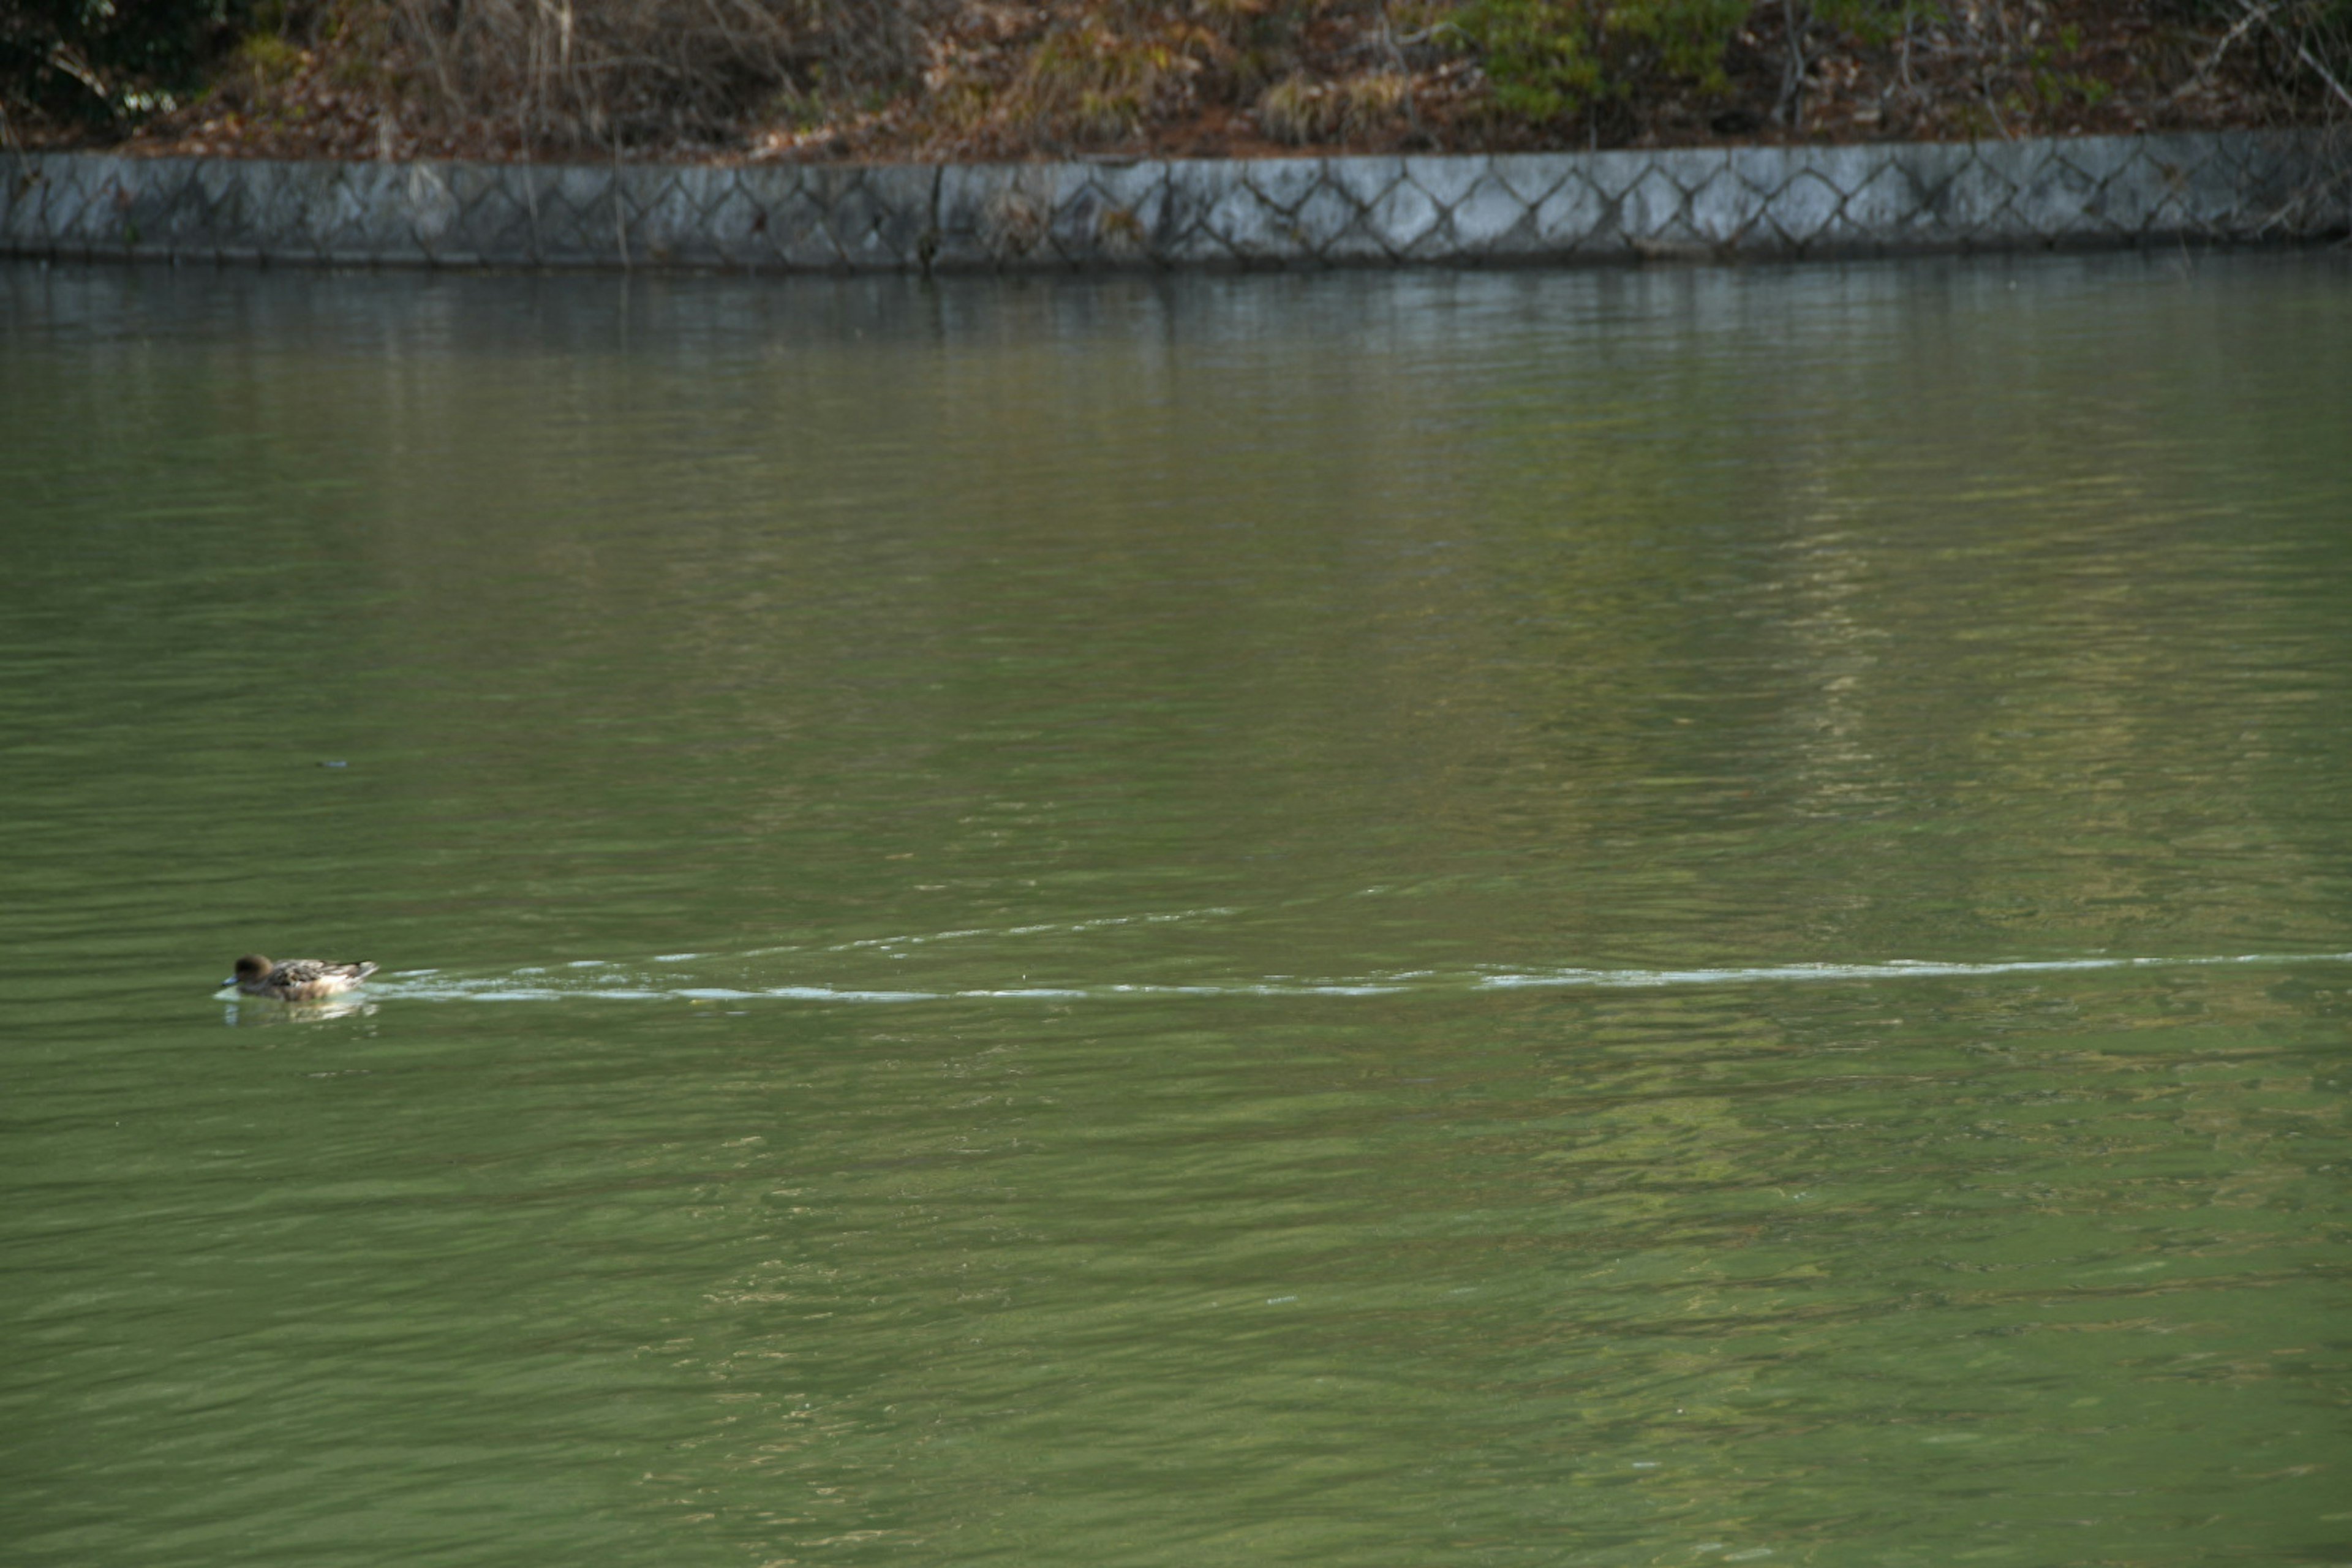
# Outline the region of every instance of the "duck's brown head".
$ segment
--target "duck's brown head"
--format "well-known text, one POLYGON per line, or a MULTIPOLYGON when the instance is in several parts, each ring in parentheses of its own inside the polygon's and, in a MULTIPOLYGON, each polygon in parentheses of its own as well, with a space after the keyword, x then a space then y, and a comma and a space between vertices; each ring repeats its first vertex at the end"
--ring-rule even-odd
POLYGON ((248 954, 237 959, 235 967, 235 978, 239 984, 263 981, 271 972, 271 963, 267 957, 257 954, 248 954))

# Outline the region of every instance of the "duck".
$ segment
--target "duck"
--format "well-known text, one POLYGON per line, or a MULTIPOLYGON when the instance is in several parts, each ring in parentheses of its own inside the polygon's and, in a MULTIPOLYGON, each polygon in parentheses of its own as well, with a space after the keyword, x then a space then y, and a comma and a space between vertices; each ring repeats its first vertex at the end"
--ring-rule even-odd
POLYGON ((331 997, 358 986, 379 967, 375 963, 331 961, 304 958, 276 963, 258 953, 249 953, 236 960, 234 975, 221 984, 234 986, 246 994, 288 1002, 310 1002, 331 997))

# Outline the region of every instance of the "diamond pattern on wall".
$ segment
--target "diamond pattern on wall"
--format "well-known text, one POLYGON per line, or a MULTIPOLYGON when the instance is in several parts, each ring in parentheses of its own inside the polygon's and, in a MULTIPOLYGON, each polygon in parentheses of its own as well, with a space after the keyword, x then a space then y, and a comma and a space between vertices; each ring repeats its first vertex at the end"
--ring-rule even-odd
POLYGON ((2352 224, 2352 179, 2320 132, 2287 132, 1933 144, 1776 147, 1446 157, 1352 156, 1233 161, 1089 160, 1058 164, 837 167, 326 163, 0 153, 0 254, 447 265, 731 268, 803 271, 1601 260, 1644 254, 1808 254, 2160 241, 2178 236, 2326 236, 2352 224))

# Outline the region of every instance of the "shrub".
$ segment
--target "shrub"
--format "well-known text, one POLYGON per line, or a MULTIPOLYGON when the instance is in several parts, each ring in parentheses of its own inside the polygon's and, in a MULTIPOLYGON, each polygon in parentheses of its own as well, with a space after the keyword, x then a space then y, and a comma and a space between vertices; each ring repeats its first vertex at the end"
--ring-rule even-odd
POLYGON ((1604 100, 1621 100, 1668 80, 1689 82, 1712 91, 1725 87, 1725 53, 1748 10, 1748 0, 1467 0, 1452 19, 1453 28, 1478 56, 1498 110, 1538 122, 1554 121, 1604 100))
POLYGON ((1273 140, 1297 144, 1366 137, 1391 129, 1410 112, 1411 84, 1402 74, 1384 69, 1320 84, 1297 72, 1265 89, 1257 100, 1254 116, 1260 128, 1273 140))
POLYGON ((78 124, 93 129, 123 130, 200 90, 204 69, 218 53, 234 43, 250 11, 246 0, 0 0, 0 110, 58 124, 78 124))
POLYGON ((732 137, 754 110, 786 95, 859 81, 894 79, 910 66, 915 47, 906 0, 310 0, 300 6, 313 27, 349 39, 397 93, 404 111, 439 129, 477 125, 506 130, 522 142, 554 149, 617 146, 667 137, 732 137))

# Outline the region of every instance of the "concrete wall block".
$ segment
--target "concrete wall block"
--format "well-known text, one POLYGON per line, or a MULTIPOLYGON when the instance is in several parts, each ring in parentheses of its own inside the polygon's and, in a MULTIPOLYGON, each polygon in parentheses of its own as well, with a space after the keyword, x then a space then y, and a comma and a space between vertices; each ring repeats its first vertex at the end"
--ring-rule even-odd
POLYGON ((1430 195, 1417 184, 1401 177, 1379 200, 1365 210, 1366 229, 1390 257, 1401 259, 1412 258, 1443 241, 1443 213, 1430 195))
POLYGON ((2189 133, 2157 134, 2138 138, 2142 163, 2150 173, 2151 204, 2145 232, 2150 236, 2172 235, 2201 226, 2189 215, 2186 197, 2193 181, 2210 155, 2212 146, 2209 138, 2189 133))
POLYGON ((1327 265, 1356 265, 1388 259, 1388 253, 1364 218, 1364 210, 1328 178, 1322 180, 1292 217, 1307 255, 1327 265))
POLYGON ((877 215, 870 239, 870 251, 878 265, 892 269, 908 269, 922 267, 929 247, 932 195, 936 181, 936 169, 917 164, 868 167, 865 184, 876 205, 877 215))
POLYGON ((1294 214, 1325 180, 1321 160, 1309 158, 1252 159, 1234 165, 1243 182, 1255 192, 1265 205, 1284 215, 1294 214))
POLYGON ((259 235, 255 224, 255 196, 257 182, 244 161, 200 159, 194 180, 207 205, 211 233, 210 254, 215 258, 254 259, 258 254, 259 235))
POLYGON ((1646 152, 1608 152, 1587 153, 1579 158, 1580 174, 1596 191, 1612 201, 1617 200, 1644 175, 1651 172, 1653 154, 1646 152))
POLYGON ((1765 216, 1790 247, 1801 251, 1819 243, 1828 243, 1835 239, 1834 228, 1843 199, 1830 183, 1810 169, 1801 169, 1767 200, 1765 216))
POLYGON ((1232 251, 1210 223, 1211 214, 1224 195, 1228 177, 1221 164, 1195 160, 1181 160, 1170 163, 1160 225, 1153 233, 1152 248, 1155 258, 1176 264, 1225 265, 1235 259, 1232 251))
POLYGON ((47 234, 41 213, 49 177, 48 160, 41 155, 0 152, 0 250, 27 254, 46 248, 47 234))
POLYGON ((58 173, 49 187, 49 232, 59 246, 84 247, 108 232, 113 214, 113 161, 109 157, 75 157, 72 167, 58 173))
POLYGON ((1233 252, 1202 223, 1196 220, 1172 222, 1154 238, 1150 254, 1152 260, 1166 266, 1217 268, 1230 267, 1236 259, 1233 252))
POLYGON ((290 160, 255 167, 251 177, 269 195, 254 205, 254 213, 265 222, 252 230, 253 247, 282 261, 323 261, 334 227, 336 195, 343 187, 343 163, 290 160))
POLYGON ((2165 182, 2130 138, 2115 138, 2127 150, 2121 161, 2102 158, 2097 187, 2086 207, 2086 215, 2100 223, 2105 238, 2136 239, 2147 235, 2166 194, 2165 182))
POLYGON ((767 213, 740 179, 730 179, 716 190, 704 216, 705 231, 717 266, 731 268, 751 268, 775 263, 772 248, 766 243, 767 213))
POLYGON ((1160 207, 1164 204, 1169 176, 1167 162, 1157 160, 1137 160, 1120 163, 1098 163, 1088 165, 1088 178, 1108 205, 1127 211, 1147 224, 1158 216, 1160 207))
POLYGON ((1535 252, 1535 236, 1528 202, 1491 172, 1481 169, 1476 179, 1450 205, 1451 243, 1465 259, 1519 258, 1535 252))
POLYGON ((194 237, 200 248, 207 225, 207 205, 194 178, 191 159, 149 159, 122 218, 131 254, 157 258, 180 256, 194 237))
POLYGON ((0 147, 0 233, 15 232, 23 220, 27 202, 37 200, 43 160, 40 155, 18 151, 11 147, 0 147))
POLYGON ((60 243, 109 249, 117 246, 121 192, 119 174, 120 159, 95 154, 78 169, 71 182, 53 194, 62 220, 58 231, 60 243))
MULTIPOLYGON (((525 207, 525 230, 537 236, 537 260, 547 265, 619 265, 623 230, 616 221, 615 187, 611 165, 537 167, 525 172, 532 181, 532 200, 510 204, 525 207)), ((463 220, 469 231, 475 226, 471 218, 463 220)))
POLYGON ((1861 211, 1884 210, 1888 214, 1887 245, 1895 248, 1947 247, 1960 243, 1962 236, 1949 226, 1944 210, 1953 181, 1974 162, 1967 144, 1941 143, 1908 143, 1887 149, 1889 156, 1876 180, 1899 182, 1902 197, 1864 188, 1861 211))
POLYGON ((1056 264, 1083 270, 1115 265, 1138 266, 1145 264, 1147 229, 1143 216, 1125 206, 1126 217, 1114 216, 1112 208, 1121 206, 1108 197, 1091 163, 1075 162, 1059 167, 1054 192, 1049 239, 1056 264), (1109 247, 1118 247, 1119 254, 1115 258, 1109 247))
MULTIPOLYGON (((898 261, 878 233, 885 216, 884 205, 856 171, 847 171, 848 177, 811 183, 812 193, 817 195, 824 208, 824 225, 845 268, 853 270, 875 270, 894 268, 898 261)), ((1044 248, 1042 225, 1032 248, 1044 248)), ((1044 216, 1049 219, 1051 208, 1049 201, 1040 204, 1044 216)))
POLYGON ((936 239, 933 266, 952 269, 971 269, 994 266, 982 232, 990 200, 1012 171, 995 165, 949 165, 940 169, 933 216, 936 239))
POLYGON ((1885 150, 1877 146, 1809 144, 1790 150, 1797 154, 1798 167, 1822 180, 1843 197, 1849 196, 1863 188, 1886 157, 1885 150))
POLYGON ((1323 160, 1325 184, 1354 205, 1359 213, 1370 212, 1404 176, 1404 162, 1402 158, 1376 156, 1338 156, 1323 160))
POLYGON ((2341 234, 2352 229, 2352 128, 2338 126, 2313 135, 2305 145, 2304 155, 2310 161, 2308 168, 2313 188, 2313 215, 2317 234, 2341 234))
POLYGON ((708 176, 725 174, 721 169, 660 166, 649 171, 660 177, 651 181, 630 178, 623 183, 623 208, 628 215, 628 242, 632 262, 660 266, 707 267, 721 264, 725 258, 712 234, 706 197, 713 183, 708 176))
POLYGON ((1579 174, 1570 175, 1532 210, 1531 217, 1532 239, 1543 254, 1595 258, 1630 254, 1630 247, 1618 221, 1617 203, 1579 174))
POLYGON ((1288 213, 1273 205, 1247 180, 1234 179, 1202 217, 1202 227, 1241 261, 1260 264, 1278 263, 1309 253, 1300 228, 1288 213))
POLYGON ((123 253, 134 253, 140 248, 147 231, 139 216, 142 206, 152 207, 150 184, 143 167, 131 165, 121 169, 110 185, 96 239, 97 243, 123 253))
POLYGON ((802 235, 812 224, 821 237, 816 243, 802 247, 807 264, 835 270, 848 265, 843 244, 858 245, 875 216, 871 203, 863 199, 859 171, 853 167, 814 165, 798 170, 797 200, 789 205, 795 216, 794 232, 802 235))
POLYGON ((210 185, 192 179, 189 189, 190 212, 172 254, 176 261, 217 263, 259 260, 252 237, 244 225, 241 206, 235 202, 215 201, 210 185))
POLYGON ((172 194, 171 182, 148 160, 124 160, 113 202, 112 241, 129 254, 168 254, 154 239, 156 228, 167 220, 172 194))
POLYGON ((1686 195, 1702 187, 1729 163, 1725 149, 1662 149, 1652 153, 1653 169, 1686 195))
POLYGON ((780 181, 774 169, 740 170, 734 192, 722 197, 712 216, 715 245, 726 268, 761 272, 784 271, 786 265, 777 239, 782 210, 797 187, 787 175, 780 181))
POLYGON ((66 214, 84 200, 81 160, 67 154, 19 155, 8 165, 16 171, 10 179, 16 213, 23 216, 12 217, 11 236, 23 236, 19 242, 26 253, 46 255, 58 247, 67 228, 66 214))
POLYGON ((667 165, 669 181, 676 193, 672 205, 683 204, 683 209, 706 217, 735 186, 737 170, 731 166, 709 164, 698 165, 667 165))
POLYGON ((703 178, 681 181, 681 192, 698 206, 706 244, 712 266, 737 268, 752 264, 758 250, 760 209, 748 195, 743 177, 750 171, 733 167, 714 167, 693 172, 703 178))
POLYGON ((205 205, 186 158, 149 159, 125 218, 127 230, 134 236, 131 247, 136 254, 165 257, 180 255, 193 236, 200 245, 205 228, 205 205))
POLYGON ((765 237, 775 265, 790 271, 829 271, 843 268, 844 261, 827 221, 832 214, 826 193, 797 179, 766 213, 765 237))
POLYGON ((1174 233, 1170 189, 1170 164, 1160 160, 1139 160, 1131 163, 1095 165, 1090 174, 1102 201, 1096 216, 1097 242, 1108 264, 1120 267, 1146 267, 1156 263, 1169 237, 1174 233))
POLYGON ((1099 188, 1083 177, 1072 189, 1057 188, 1051 204, 1046 239, 1055 258, 1066 267, 1083 268, 1098 264, 1103 256, 1098 233, 1105 221, 1107 203, 1099 188))
POLYGON ((266 223, 251 230, 254 245, 273 261, 292 264, 316 264, 330 260, 342 219, 357 214, 357 202, 351 193, 351 164, 312 160, 275 162, 266 176, 256 170, 256 178, 266 183, 268 197, 252 211, 270 214, 266 223))
POLYGON ((345 164, 323 210, 315 216, 313 231, 322 259, 347 264, 414 264, 428 258, 417 241, 406 200, 410 172, 404 164, 379 161, 345 164))
POLYGON ((398 168, 393 184, 393 224, 396 224, 420 256, 430 259, 441 253, 442 237, 457 220, 457 202, 438 163, 413 163, 398 168))
POLYGON ((734 195, 722 199, 712 221, 722 229, 721 247, 730 265, 759 270, 780 269, 784 260, 775 241, 781 211, 798 188, 796 170, 784 166, 744 166, 735 171, 734 195))
POLYGON ((100 154, 77 160, 75 167, 52 185, 48 197, 53 236, 60 246, 111 249, 120 246, 120 213, 127 198, 121 185, 121 159, 100 154))
POLYGON ((610 186, 620 228, 635 243, 646 216, 661 204, 675 185, 677 171, 671 165, 661 163, 625 163, 610 171, 610 186))
POLYGON ((1763 221, 1768 198, 1727 162, 1688 196, 1688 224, 1698 242, 1718 248, 1776 248, 1779 236, 1763 221))
POLYGON ((1154 251, 1154 238, 1166 202, 1165 165, 1139 161, 1117 167, 1090 164, 1074 170, 1077 179, 1057 199, 1050 237, 1056 252, 1066 264, 1076 267, 1142 267, 1150 264, 1154 251))
MULTIPOLYGON (((522 177, 499 165, 461 164, 453 166, 451 186, 458 208, 446 238, 452 247, 479 258, 533 257, 544 233, 534 221, 531 195, 522 177)), ((587 244, 577 247, 586 252, 577 259, 599 262, 618 255, 608 216, 602 245, 587 244)), ((574 259, 550 247, 539 259, 574 259)))
POLYGON ((1074 267, 1116 268, 1148 266, 1150 260, 1150 226, 1145 215, 1112 197, 1091 180, 1056 208, 1051 237, 1055 249, 1065 262, 1074 267))
POLYGON ((1837 226, 1851 236, 1876 243, 1892 236, 1918 207, 1916 193, 1899 167, 1893 149, 1874 148, 1863 150, 1872 154, 1859 171, 1849 169, 1843 174, 1853 179, 1841 205, 1837 226))
POLYGON ((1801 167, 1790 148, 1760 146, 1727 149, 1725 165, 1729 173, 1766 200, 1779 192, 1801 167))
POLYGON ((1058 184, 1053 168, 1042 166, 1011 168, 990 194, 977 218, 982 243, 993 263, 1001 267, 1029 267, 1055 260, 1048 243, 1058 184))
MULTIPOLYGON (((1343 205, 1326 205, 1342 200, 1337 192, 1310 198, 1310 209, 1318 215, 1318 228, 1312 231, 1312 243, 1297 264, 1320 268, 1366 268, 1370 266, 1395 266, 1396 257, 1391 257, 1367 216, 1343 205)), ((1301 221, 1301 233, 1306 233, 1306 221, 1301 221)))
POLYGON ((2243 232, 2273 235, 2315 232, 2311 220, 2326 184, 2315 168, 2319 141, 2314 133, 2290 131, 2250 132, 2239 139, 2237 150, 2240 161, 2239 193, 2245 210, 2241 224, 2243 232))
POLYGON ((297 216, 284 229, 268 237, 269 250, 274 259, 296 264, 316 264, 328 261, 339 216, 345 208, 347 165, 338 163, 306 160, 278 164, 280 199, 297 216))
POLYGON ((402 221, 414 241, 428 258, 437 258, 458 211, 456 197, 449 186, 445 165, 428 161, 407 164, 401 172, 399 193, 402 221))
POLYGON ((32 247, 45 254, 60 243, 70 226, 68 215, 87 199, 80 160, 61 153, 31 160, 32 168, 16 177, 19 182, 31 179, 17 199, 27 212, 32 247))
MULTIPOLYGON (((527 165, 544 178, 542 188, 545 196, 562 202, 584 216, 607 208, 614 170, 611 164, 589 164, 527 165)), ((609 225, 611 214, 605 209, 601 215, 609 225)))
POLYGON ((2084 233, 2084 207, 2097 193, 2097 184, 2056 153, 2056 149, 2045 146, 2041 156, 2024 163, 2025 173, 2009 208, 2019 225, 2044 241, 2084 233))
POLYGON ((1654 166, 1624 192, 1618 202, 1619 223, 1625 236, 1637 250, 1653 248, 1685 249, 1704 243, 1689 220, 1687 195, 1663 166, 1654 166))
POLYGON ((2047 144, 2038 142, 2021 142, 2008 140, 1981 140, 1970 143, 1972 153, 1979 163, 2014 191, 2023 189, 2048 156, 2047 144))
POLYGON ((174 255, 183 258, 219 258, 235 254, 252 254, 254 241, 249 234, 249 209, 245 199, 247 178, 224 157, 192 157, 188 162, 188 199, 193 208, 174 255))
POLYGON ((2183 226, 2200 233, 2219 234, 2232 222, 2241 206, 2238 170, 2233 162, 2221 156, 2219 143, 2198 149, 2200 155, 2168 182, 2170 196, 2180 215, 2183 226))
POLYGON ((1465 199, 1485 174, 1484 160, 1473 157, 1415 156, 1403 159, 1403 176, 1426 194, 1441 213, 1449 213, 1465 199))
POLYGON ((2215 204, 2221 212, 2215 226, 2218 232, 2233 236, 2246 233, 2257 221, 2251 211, 2256 205, 2254 173, 2250 166, 2252 151, 2248 139, 2241 137, 2217 144, 2208 166, 2209 174, 2227 182, 2228 200, 2215 204))
POLYGON ((2064 139, 2055 144, 2055 155, 2100 187, 2126 173, 2139 159, 2141 152, 2139 139, 2127 136, 2089 136, 2064 139))
POLYGON ((1488 173, 1517 195, 1530 213, 1571 176, 1574 165, 1573 155, 1555 153, 1491 155, 1485 160, 1488 173))
POLYGON ((1981 144, 1971 144, 1967 157, 1932 197, 1932 216, 1958 244, 1975 246, 1992 242, 2009 235, 2012 222, 2007 209, 2015 189, 2011 182, 1977 154, 1981 144))

